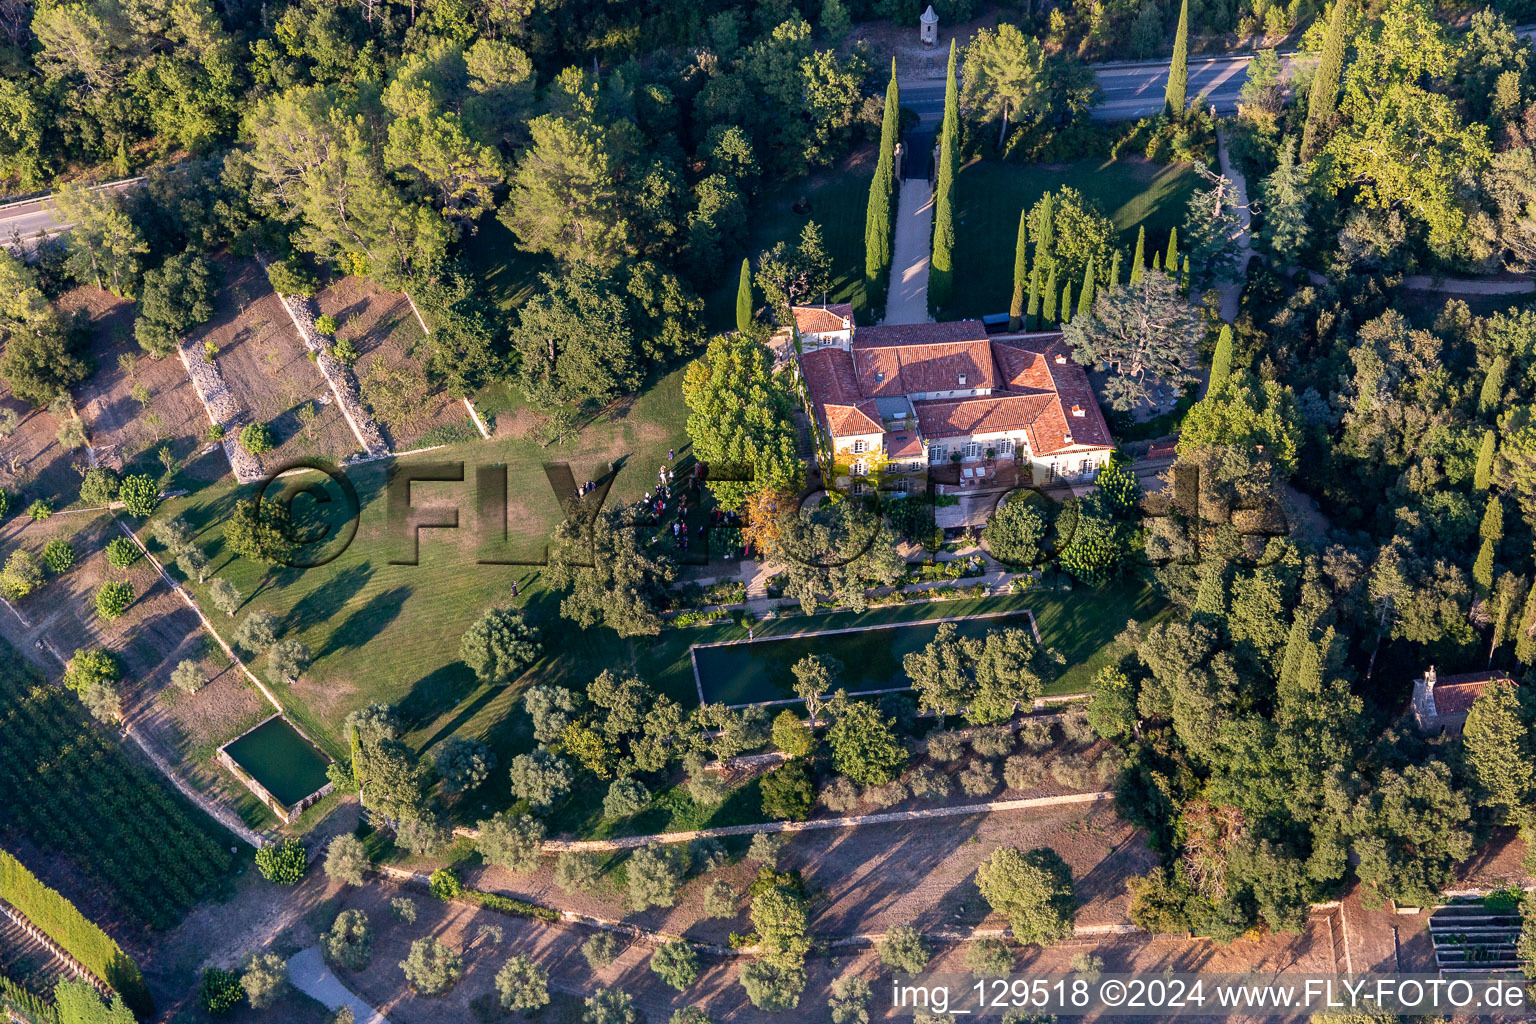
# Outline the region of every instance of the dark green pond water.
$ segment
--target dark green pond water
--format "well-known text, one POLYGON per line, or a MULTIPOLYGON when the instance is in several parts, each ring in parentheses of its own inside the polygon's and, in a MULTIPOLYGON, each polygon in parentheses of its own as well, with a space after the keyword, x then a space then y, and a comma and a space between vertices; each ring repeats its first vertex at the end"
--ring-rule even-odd
MULTIPOLYGON (((841 685, 850 692, 896 688, 911 685, 901 664, 905 655, 931 643, 941 623, 934 621, 919 621, 897 625, 864 628, 842 633, 788 637, 697 648, 693 651, 706 701, 739 704, 794 697, 792 666, 803 656, 813 653, 839 659, 843 665, 841 685)), ((1005 628, 1028 628, 1028 617, 1023 611, 1003 616, 965 619, 953 623, 960 636, 980 636, 990 631, 1005 628)))
POLYGON ((327 781, 327 760, 281 717, 275 717, 229 745, 226 750, 236 762, 279 801, 289 807, 320 789, 327 781))

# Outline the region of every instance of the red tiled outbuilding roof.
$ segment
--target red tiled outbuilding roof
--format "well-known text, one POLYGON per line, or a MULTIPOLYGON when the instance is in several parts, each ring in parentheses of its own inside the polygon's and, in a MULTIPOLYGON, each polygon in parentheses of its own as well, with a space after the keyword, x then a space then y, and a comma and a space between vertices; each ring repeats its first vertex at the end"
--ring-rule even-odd
POLYGON ((851 326, 853 317, 853 307, 851 303, 813 306, 791 306, 791 312, 797 329, 802 333, 824 333, 845 330, 845 322, 851 326))

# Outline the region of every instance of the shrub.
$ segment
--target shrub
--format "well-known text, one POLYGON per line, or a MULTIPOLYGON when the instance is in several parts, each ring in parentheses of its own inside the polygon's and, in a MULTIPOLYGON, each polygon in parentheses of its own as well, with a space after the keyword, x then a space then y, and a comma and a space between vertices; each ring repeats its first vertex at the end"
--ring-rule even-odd
POLYGON ((703 907, 705 914, 712 918, 727 919, 736 916, 739 896, 732 886, 723 880, 717 880, 705 893, 703 907))
POLYGON ((809 772, 804 763, 797 761, 790 761, 782 764, 762 778, 760 785, 762 810, 769 818, 796 820, 803 820, 808 817, 814 805, 816 795, 809 772))
POLYGON ((550 1001, 548 990, 548 972, 527 956, 514 956, 505 963, 495 976, 495 985, 501 1007, 509 1011, 519 1011, 527 1014, 546 1006, 550 1001))
POLYGON ((1082 789, 1088 786, 1090 779, 1088 766, 1084 758, 1078 755, 1062 755, 1051 761, 1050 770, 1051 776, 1059 785, 1069 789, 1082 789))
POLYGON ((371 864, 366 848, 360 839, 348 832, 335 836, 328 845, 324 866, 325 875, 331 880, 354 886, 361 886, 366 881, 366 873, 371 864))
POLYGON ((414 941, 407 957, 398 964, 409 983, 417 993, 430 996, 446 993, 462 978, 464 971, 462 957, 436 937, 425 937, 414 941))
POLYGON ((116 498, 119 486, 118 477, 112 470, 104 467, 93 467, 88 470, 82 481, 79 492, 81 501, 87 506, 98 507, 109 505, 116 498))
POLYGON ((1013 972, 1015 961, 1014 954, 1005 941, 997 938, 987 938, 972 943, 966 952, 964 959, 965 964, 975 976, 1005 976, 1013 972))
POLYGON ((226 1014, 238 1006, 245 1000, 245 992, 238 973, 213 967, 203 969, 199 986, 198 999, 200 1005, 207 1013, 217 1016, 226 1014))
POLYGON ((753 835, 748 848, 747 858, 770 868, 776 868, 787 842, 782 833, 768 832, 758 832, 753 835))
POLYGON ((43 499, 37 499, 29 506, 27 514, 32 521, 39 522, 46 520, 53 514, 53 508, 51 503, 43 499))
POLYGON ((870 986, 867 980, 858 976, 845 976, 839 978, 832 984, 828 1006, 833 1024, 869 1024, 868 1004, 871 996, 870 986))
POLYGON ((210 598, 217 609, 232 616, 242 603, 243 598, 239 590, 227 580, 220 578, 215 578, 209 586, 210 598))
POLYGON ((140 556, 140 549, 132 540, 126 537, 116 537, 106 545, 106 556, 110 565, 118 569, 125 569, 132 565, 140 556))
POLYGON ((475 789, 487 780, 496 763, 495 756, 485 744, 479 741, 455 736, 443 744, 436 757, 435 762, 443 792, 452 795, 475 789))
POLYGON ((931 957, 931 953, 919 932, 910 925, 895 925, 888 929, 878 945, 880 960, 886 966, 897 971, 912 974, 922 971, 931 957))
POLYGON ((277 641, 278 620, 272 613, 264 611, 255 611, 248 615, 237 628, 233 637, 234 642, 251 656, 259 655, 271 649, 277 641))
POLYGON ((479 821, 475 848, 486 862, 520 874, 534 871, 538 867, 540 846, 545 834, 545 825, 529 815, 499 812, 490 819, 479 821))
POLYGON ((1044 767, 1039 760, 1031 756, 1022 754, 1009 757, 1004 763, 1003 776, 1005 783, 1010 789, 1023 790, 1034 788, 1043 781, 1045 773, 1044 767))
POLYGON ((190 694, 198 692, 208 681, 198 661, 188 659, 178 663, 171 676, 171 683, 179 689, 190 694))
POLYGON ((651 956, 650 968, 664 983, 680 991, 685 990, 699 978, 698 955, 691 944, 681 939, 661 944, 651 956))
POLYGON ((640 1024, 641 1017, 640 1011, 634 1006, 633 998, 628 993, 615 989, 597 989, 593 996, 586 999, 581 1019, 582 1024, 640 1024))
POLYGON ((1062 714, 1059 721, 1066 739, 1074 743, 1091 743, 1096 737, 1096 733, 1086 712, 1082 711, 1070 711, 1062 714))
POLYGON ((19 549, 14 551, 8 556, 4 568, 0 572, 0 592, 6 599, 14 601, 26 596, 41 586, 44 581, 43 572, 29 552, 19 549))
POLYGON ((704 1011, 696 1007, 683 1007, 674 1012, 669 1019, 668 1024, 714 1024, 704 1011))
POLYGON ((268 424, 253 421, 240 430, 239 443, 248 453, 254 456, 259 456, 271 451, 275 446, 274 436, 268 424))
POLYGON ((118 498, 130 514, 141 517, 148 517, 154 513, 159 504, 159 489, 154 479, 146 475, 138 474, 127 477, 122 482, 119 489, 118 498))
POLYGON ((408 897, 395 897, 390 900, 391 913, 400 921, 407 924, 414 924, 417 919, 418 909, 416 902, 408 897))
POLYGON ((300 839, 292 837, 264 846, 256 853, 255 862, 258 869, 267 880, 280 885, 294 885, 302 879, 307 870, 307 854, 303 843, 300 839))
POLYGON ((446 902, 456 899, 464 893, 464 886, 455 870, 449 866, 435 870, 429 877, 429 892, 432 897, 441 901, 446 902))
POLYGON ((625 817, 639 812, 649 805, 652 795, 640 781, 630 777, 613 780, 603 801, 603 813, 605 818, 614 819, 625 817))
POLYGON ((772 741, 775 747, 792 758, 806 757, 811 753, 815 745, 815 738, 808 727, 797 714, 789 710, 784 710, 774 719, 772 727, 772 741))
POLYGON ((329 314, 321 314, 315 318, 314 327, 317 333, 326 337, 333 337, 337 332, 340 326, 336 318, 329 314))
POLYGON ((297 679, 309 665, 312 659, 310 649, 297 639, 289 638, 278 642, 271 647, 267 654, 268 674, 274 681, 289 681, 297 679))
POLYGON ((94 683, 114 684, 121 679, 123 672, 121 661, 114 653, 100 649, 76 650, 67 664, 63 680, 66 687, 77 692, 94 683))
POLYGON ((1044 847, 1024 852, 1012 847, 1001 847, 979 866, 976 876, 977 887, 992 909, 1008 917, 1016 939, 1023 944, 1049 945, 1072 935, 1072 918, 1077 906, 1070 870, 1057 853, 1044 847))
POLYGON ((954 762, 960 760, 964 755, 962 738, 956 732, 945 730, 931 732, 925 739, 925 750, 930 759, 942 762, 954 762))
POLYGON ((600 873, 600 866, 594 855, 577 852, 564 852, 557 855, 554 872, 554 883, 566 892, 572 893, 590 888, 596 881, 600 873))
POLYGON ((528 624, 521 613, 515 609, 491 608, 466 630, 461 639, 460 657, 482 683, 490 684, 513 681, 539 656, 540 648, 537 630, 528 624))
POLYGON ((536 810, 548 809, 568 792, 572 781, 572 773, 567 762, 562 758, 541 749, 528 754, 519 754, 514 758, 509 772, 513 793, 519 798, 525 800, 536 810))
POLYGON ((71 543, 58 537, 49 541, 44 547, 42 553, 42 560, 49 569, 56 574, 61 574, 69 569, 75 563, 76 553, 71 543))
POLYGON ((125 581, 108 581, 98 588, 95 601, 97 611, 104 620, 112 621, 120 617, 134 601, 134 591, 132 585, 125 581))
POLYGON ((1031 719, 1023 722, 1018 734, 1019 743, 1027 750, 1037 752, 1045 749, 1052 745, 1053 740, 1050 722, 1035 719, 1031 719))
POLYGON ((913 772, 910 781, 910 786, 913 796, 924 798, 944 798, 949 796, 953 790, 950 777, 930 766, 924 766, 913 772))
POLYGON ((989 762, 979 760, 971 763, 959 774, 960 787, 968 796, 978 797, 990 794, 997 788, 997 773, 995 767, 989 762))
POLYGON ((838 776, 822 791, 820 799, 827 808, 838 814, 843 814, 853 809, 859 803, 859 791, 857 786, 846 778, 838 776))
POLYGON ((718 839, 704 838, 693 841, 690 845, 693 866, 691 870, 701 875, 717 871, 725 866, 729 859, 724 847, 718 839))
POLYGON ((373 952, 373 937, 366 914, 356 908, 341 911, 332 926, 321 938, 320 945, 325 958, 332 963, 353 971, 363 970, 371 960, 373 952))
POLYGON ((887 808, 907 798, 908 792, 906 785, 901 780, 895 780, 884 784, 866 788, 863 793, 863 799, 877 809, 887 808))
POLYGON ((281 296, 292 296, 313 297, 319 289, 318 276, 297 256, 291 256, 283 260, 272 263, 267 269, 268 278, 274 290, 281 296))
POLYGON ((275 953, 253 953, 247 958, 240 982, 252 1009, 263 1010, 270 1008, 288 989, 288 973, 286 961, 275 953))
POLYGON ((354 365, 361 355, 353 340, 349 338, 341 338, 334 341, 330 347, 330 355, 345 366, 350 367, 354 365))
POLYGON ((1012 753, 1014 745, 1013 732, 1007 726, 988 726, 975 729, 971 736, 971 746, 976 753, 984 757, 999 757, 1012 753))
POLYGON ((580 946, 582 954, 592 969, 597 970, 610 965, 618 956, 621 950, 620 944, 611 932, 602 931, 591 936, 580 946))

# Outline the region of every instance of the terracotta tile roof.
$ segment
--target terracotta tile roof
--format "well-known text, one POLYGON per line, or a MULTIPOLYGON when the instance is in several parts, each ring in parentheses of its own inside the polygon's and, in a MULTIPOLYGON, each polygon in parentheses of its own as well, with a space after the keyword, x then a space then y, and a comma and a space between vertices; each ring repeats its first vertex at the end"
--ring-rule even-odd
POLYGON ((1447 676, 1437 679, 1433 694, 1436 715, 1450 715, 1467 713, 1489 685, 1497 683, 1513 683, 1505 672, 1495 671, 1447 676))
POLYGON ((921 439, 917 430, 909 430, 886 433, 883 442, 884 451, 887 456, 894 459, 908 459, 921 457, 923 453, 921 439))
POLYGON ((804 378, 813 403, 823 427, 834 437, 884 432, 875 402, 860 395, 850 354, 839 348, 829 347, 801 354, 799 358, 804 378))
POLYGON ((797 329, 802 333, 817 333, 841 331, 845 329, 844 322, 845 317, 851 325, 853 317, 853 307, 851 303, 814 306, 792 306, 791 311, 797 329))
POLYGON ((992 389, 997 385, 991 345, 986 340, 935 344, 888 345, 865 349, 859 342, 861 332, 854 340, 852 355, 860 389, 866 395, 879 396, 979 388, 992 389))
POLYGON ((861 328, 853 339, 851 350, 825 349, 801 355, 801 365, 818 417, 834 437, 880 431, 880 417, 873 398, 975 388, 990 390, 990 395, 913 402, 923 438, 953 437, 983 432, 1021 431, 1026 437, 1033 452, 1041 454, 1109 447, 1114 444, 1084 370, 1070 359, 1070 350, 1057 332, 988 340, 979 320, 952 323, 901 325, 861 328))

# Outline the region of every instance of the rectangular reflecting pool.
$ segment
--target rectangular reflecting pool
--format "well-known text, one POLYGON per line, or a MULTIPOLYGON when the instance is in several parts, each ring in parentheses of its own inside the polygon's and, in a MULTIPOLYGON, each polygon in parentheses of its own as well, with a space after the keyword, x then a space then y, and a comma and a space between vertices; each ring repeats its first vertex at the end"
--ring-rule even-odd
POLYGON ((303 736, 282 715, 275 715, 223 747, 220 752, 237 774, 246 776, 260 788, 252 787, 272 807, 286 821, 320 795, 330 785, 326 774, 330 760, 303 736))
POLYGON ((840 685, 851 693, 910 687, 902 662, 906 654, 922 649, 933 640, 942 622, 951 621, 960 636, 981 636, 990 631, 1005 628, 1033 629, 1030 611, 1023 610, 947 619, 941 618, 801 633, 760 639, 696 645, 691 650, 697 681, 705 702, 736 705, 794 698, 792 665, 809 653, 838 659, 843 665, 840 685))

